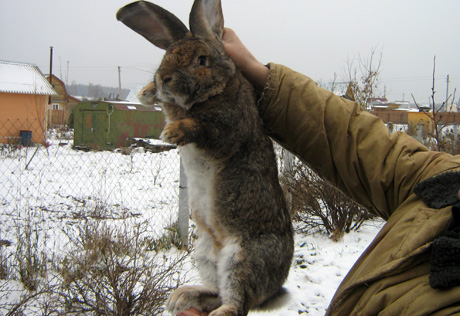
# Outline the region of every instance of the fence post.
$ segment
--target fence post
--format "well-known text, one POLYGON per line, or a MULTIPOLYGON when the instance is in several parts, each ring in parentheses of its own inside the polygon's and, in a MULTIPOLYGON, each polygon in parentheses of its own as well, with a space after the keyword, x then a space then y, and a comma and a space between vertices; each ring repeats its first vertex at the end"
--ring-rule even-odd
POLYGON ((458 151, 457 150, 458 133, 458 124, 456 123, 453 124, 454 141, 453 148, 454 146, 454 152, 458 151))
POLYGON ((423 124, 419 123, 417 125, 417 139, 419 142, 423 142, 423 124))
POLYGON ((188 239, 189 217, 188 192, 187 187, 187 179, 182 161, 180 158, 180 170, 179 193, 179 202, 178 225, 178 232, 184 246, 188 247, 188 239))

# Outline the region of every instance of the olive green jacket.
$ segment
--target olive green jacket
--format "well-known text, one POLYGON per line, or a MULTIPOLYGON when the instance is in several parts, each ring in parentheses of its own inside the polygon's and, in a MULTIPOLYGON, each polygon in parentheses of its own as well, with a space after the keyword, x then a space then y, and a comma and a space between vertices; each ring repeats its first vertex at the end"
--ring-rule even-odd
POLYGON ((300 158, 321 175, 359 203, 369 208, 373 213, 388 221, 345 278, 336 293, 327 311, 327 315, 448 315, 456 311, 460 313, 460 287, 442 291, 432 289, 428 283, 430 248, 431 242, 446 229, 451 217, 451 207, 440 209, 429 209, 413 192, 414 186, 422 180, 450 170, 460 170, 460 156, 452 156, 448 154, 431 151, 405 133, 399 132, 390 134, 380 119, 363 110, 354 102, 347 100, 319 87, 313 80, 286 67, 270 63, 270 73, 267 85, 259 102, 259 110, 267 130, 272 137, 300 158))

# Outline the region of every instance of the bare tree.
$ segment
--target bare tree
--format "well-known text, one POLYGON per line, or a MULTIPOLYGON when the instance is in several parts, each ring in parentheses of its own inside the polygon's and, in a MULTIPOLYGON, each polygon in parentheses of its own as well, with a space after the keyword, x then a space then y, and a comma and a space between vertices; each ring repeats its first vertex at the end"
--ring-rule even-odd
POLYGON ((453 94, 446 96, 446 100, 438 107, 436 107, 435 95, 436 93, 435 85, 436 65, 436 56, 434 56, 433 63, 432 86, 431 90, 432 90, 430 99, 431 99, 429 111, 424 111, 416 100, 413 94, 411 94, 415 104, 420 111, 426 114, 426 115, 430 120, 432 124, 433 128, 428 132, 428 136, 434 139, 435 143, 435 150, 440 151, 446 151, 446 140, 443 136, 443 131, 448 125, 443 123, 442 121, 445 111, 448 108, 449 104, 451 109, 455 98, 456 88, 453 94))
POLYGON ((334 77, 332 81, 326 82, 320 80, 317 82, 318 86, 319 86, 333 93, 337 92, 338 88, 339 82, 337 82, 337 73, 334 73, 334 77))
POLYGON ((360 56, 356 59, 356 58, 347 61, 347 66, 345 70, 345 81, 348 82, 354 97, 354 100, 360 104, 362 109, 367 110, 369 109, 369 100, 374 97, 375 97, 378 89, 379 79, 382 63, 382 50, 378 51, 377 48, 373 48, 368 57, 364 58, 360 56))

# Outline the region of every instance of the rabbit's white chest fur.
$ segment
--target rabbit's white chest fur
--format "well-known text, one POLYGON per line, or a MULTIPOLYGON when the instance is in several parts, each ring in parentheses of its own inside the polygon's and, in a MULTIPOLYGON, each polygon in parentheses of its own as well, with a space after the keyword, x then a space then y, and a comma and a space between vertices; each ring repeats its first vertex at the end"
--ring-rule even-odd
POLYGON ((211 214, 213 206, 214 186, 214 179, 217 167, 204 153, 197 149, 194 143, 183 146, 181 146, 179 150, 183 162, 187 177, 188 185, 189 203, 191 208, 194 212, 198 212, 198 216, 208 225, 211 226, 211 214))
POLYGON ((226 277, 218 278, 218 275, 226 276, 231 269, 228 262, 241 251, 238 238, 222 235, 215 222, 215 183, 214 179, 218 167, 214 161, 210 159, 192 143, 184 146, 181 146, 179 150, 187 176, 188 185, 189 203, 193 213, 195 221, 201 222, 201 225, 197 223, 199 227, 203 224, 208 228, 204 229, 198 229, 197 233, 199 237, 196 244, 194 257, 197 261, 201 278, 204 284, 212 288, 216 289, 220 287, 224 289, 225 285, 228 281, 226 277), (216 238, 223 243, 216 246, 216 238))

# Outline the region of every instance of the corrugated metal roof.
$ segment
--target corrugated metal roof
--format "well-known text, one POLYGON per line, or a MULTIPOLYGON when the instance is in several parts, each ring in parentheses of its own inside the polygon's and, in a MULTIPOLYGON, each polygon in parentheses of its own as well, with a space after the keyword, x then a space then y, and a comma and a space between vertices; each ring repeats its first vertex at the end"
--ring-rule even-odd
POLYGON ((152 112, 159 112, 163 111, 161 107, 157 106, 148 106, 144 105, 139 102, 124 101, 106 100, 100 100, 96 101, 85 101, 91 103, 98 104, 102 103, 109 104, 115 108, 115 109, 123 111, 131 111, 152 112))
POLYGON ((27 94, 52 95, 57 95, 53 88, 43 75, 37 66, 32 64, 3 61, 0 60, 0 92, 10 93, 27 94))

